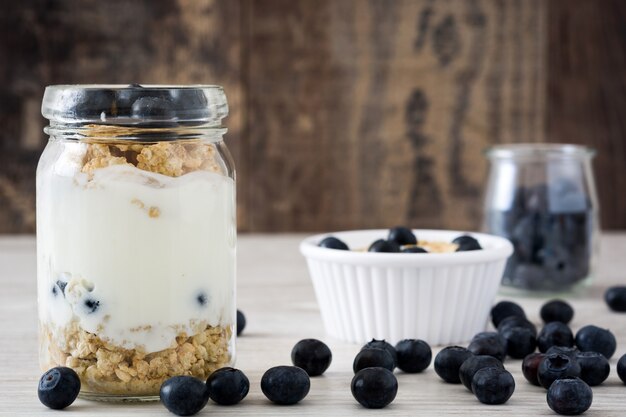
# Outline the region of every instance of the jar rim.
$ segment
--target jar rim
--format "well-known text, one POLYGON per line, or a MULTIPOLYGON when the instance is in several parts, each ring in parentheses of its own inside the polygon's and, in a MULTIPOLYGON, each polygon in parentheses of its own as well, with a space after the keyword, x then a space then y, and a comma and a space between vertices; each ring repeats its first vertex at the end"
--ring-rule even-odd
POLYGON ((495 145, 487 149, 485 152, 486 157, 490 159, 518 159, 522 158, 526 159, 543 158, 591 158, 595 156, 596 150, 587 146, 574 144, 548 143, 515 143, 513 144, 505 144, 495 145))

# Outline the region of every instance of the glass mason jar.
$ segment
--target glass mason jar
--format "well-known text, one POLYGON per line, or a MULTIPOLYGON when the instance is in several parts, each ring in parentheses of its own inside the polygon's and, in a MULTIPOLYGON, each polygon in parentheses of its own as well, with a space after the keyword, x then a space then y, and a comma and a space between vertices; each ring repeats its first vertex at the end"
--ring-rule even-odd
POLYGON ((45 131, 50 137, 37 168, 38 301, 40 332, 40 366, 45 370, 55 366, 67 366, 76 370, 82 382, 81 397, 105 400, 157 400, 161 383, 173 375, 190 375, 204 379, 216 369, 233 364, 235 356, 235 266, 236 238, 234 165, 222 137, 226 130, 220 122, 229 113, 224 92, 219 86, 47 86, 41 112, 50 121, 45 131))
POLYGON ((593 269, 598 247, 599 219, 598 201, 591 165, 594 151, 585 147, 574 145, 544 144, 516 144, 496 146, 487 151, 487 156, 491 163, 484 208, 484 228, 487 232, 508 238, 514 244, 514 253, 509 259, 503 276, 503 286, 531 292, 569 292, 589 282, 593 269))

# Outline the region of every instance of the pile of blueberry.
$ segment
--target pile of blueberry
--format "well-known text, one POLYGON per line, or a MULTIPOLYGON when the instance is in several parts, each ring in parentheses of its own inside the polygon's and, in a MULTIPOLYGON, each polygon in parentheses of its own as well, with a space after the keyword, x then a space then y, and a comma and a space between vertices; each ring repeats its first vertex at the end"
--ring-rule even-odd
MULTIPOLYGON (((406 227, 399 226, 389 229, 387 239, 378 239, 369 246, 368 251, 371 252, 402 253, 427 253, 427 250, 417 245, 418 241, 412 230, 406 227)), ((454 239, 451 243, 458 244, 456 252, 465 251, 479 250, 483 248, 476 239, 468 235, 463 235, 454 239)), ((346 250, 350 250, 347 244, 334 236, 329 236, 320 241, 318 246, 331 249, 346 250)))
POLYGON ((592 250, 592 235, 595 220, 591 203, 582 189, 570 182, 561 180, 549 185, 541 184, 530 187, 520 187, 516 190, 510 207, 506 210, 489 212, 486 216, 487 229, 492 233, 508 238, 514 246, 514 252, 508 261, 504 276, 504 283, 522 289, 555 291, 567 289, 588 277, 592 250))

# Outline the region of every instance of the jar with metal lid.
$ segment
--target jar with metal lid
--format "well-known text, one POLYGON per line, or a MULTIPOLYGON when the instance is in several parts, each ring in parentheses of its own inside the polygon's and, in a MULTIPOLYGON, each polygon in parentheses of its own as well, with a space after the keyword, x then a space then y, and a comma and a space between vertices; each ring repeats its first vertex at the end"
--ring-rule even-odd
POLYGON ((591 163, 594 153, 591 149, 582 146, 553 144, 515 144, 495 146, 486 153, 491 164, 484 209, 484 228, 487 232, 508 238, 513 243, 514 253, 508 260, 502 283, 507 288, 533 292, 555 293, 572 291, 588 283, 592 275, 598 249, 599 209, 591 163))
POLYGON ((42 113, 50 122, 45 130, 50 138, 37 167, 38 300, 40 335, 40 363, 43 370, 56 366, 68 366, 77 372, 82 382, 81 397, 95 399, 156 399, 163 380, 176 375, 189 375, 204 379, 219 367, 232 365, 235 357, 235 264, 236 240, 234 164, 223 140, 222 120, 229 111, 221 86, 60 85, 47 87, 43 98, 42 113))

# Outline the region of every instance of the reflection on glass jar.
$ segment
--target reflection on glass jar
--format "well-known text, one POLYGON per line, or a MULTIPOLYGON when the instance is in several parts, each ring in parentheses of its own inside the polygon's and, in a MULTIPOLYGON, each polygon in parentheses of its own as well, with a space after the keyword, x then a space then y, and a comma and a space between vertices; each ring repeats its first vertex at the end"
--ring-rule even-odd
POLYGON ((51 137, 37 168, 38 301, 40 326, 40 361, 43 369, 68 365, 80 375, 83 397, 98 399, 155 398, 164 379, 176 375, 191 375, 205 379, 213 371, 234 362, 235 284, 235 257, 236 239, 234 166, 222 139, 221 119, 227 115, 226 99, 220 87, 183 88, 179 87, 53 86, 46 89, 41 112, 51 121, 46 131, 51 137))
POLYGON ((484 229, 488 232, 508 238, 514 244, 514 253, 509 260, 503 278, 503 285, 527 291, 556 292, 569 291, 590 281, 598 248, 599 213, 591 162, 594 152, 588 148, 574 145, 542 144, 516 144, 495 146, 486 153, 491 163, 484 208, 484 229))

